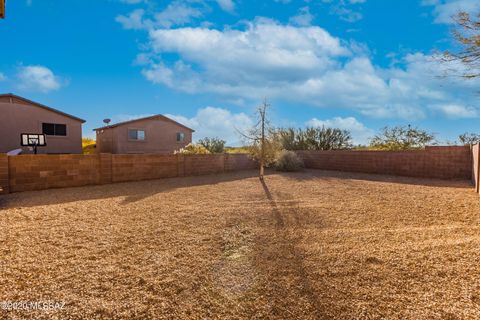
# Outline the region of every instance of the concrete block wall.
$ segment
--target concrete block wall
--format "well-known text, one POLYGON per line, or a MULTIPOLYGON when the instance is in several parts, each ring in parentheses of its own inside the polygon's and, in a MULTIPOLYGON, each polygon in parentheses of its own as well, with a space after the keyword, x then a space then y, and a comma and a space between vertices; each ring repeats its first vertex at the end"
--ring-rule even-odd
POLYGON ((210 174, 216 174, 220 173, 225 172, 225 154, 220 154, 218 155, 210 155, 207 157, 204 155, 194 155, 184 156, 184 175, 187 176, 203 175, 210 174))
MULTIPOLYGON (((15 192, 63 187, 69 187, 131 181, 211 174, 258 168, 257 164, 244 154, 198 155, 187 156, 181 155, 155 155, 151 154, 121 155, 104 154, 94 155, 25 155, 8 157, 0 154, 0 193, 15 192)), ((429 147, 424 150, 391 152, 381 151, 299 151, 298 154, 303 158, 307 168, 383 174, 418 177, 449 179, 473 179, 479 190, 480 162, 480 153, 479 146, 472 147, 429 147)))
POLYGON ((8 162, 9 168, 9 184, 10 192, 17 192, 31 190, 39 190, 53 188, 81 186, 99 184, 100 180, 99 169, 99 159, 97 155, 23 155, 10 157, 8 162))
POLYGON ((248 157, 247 157, 243 154, 225 154, 225 171, 230 172, 228 171, 245 170, 255 169, 259 167, 258 166, 257 162, 248 157))
POLYGON ((138 181, 143 180, 177 177, 178 175, 178 170, 177 163, 178 157, 175 155, 161 155, 147 154, 125 155, 114 154, 112 157, 112 182, 138 181))
POLYGON ((145 180, 220 173, 228 171, 251 169, 255 163, 244 154, 232 155, 196 155, 192 156, 147 154, 123 155, 101 153, 97 155, 35 155, 7 156, 0 153, 0 193, 4 193, 65 187, 104 184, 119 182, 145 180))
POLYGON ((330 151, 299 151, 298 154, 304 160, 306 168, 381 174, 416 177, 448 179, 471 179, 472 171, 472 156, 470 147, 465 147, 449 146, 447 147, 428 147, 424 150, 406 151, 352 151, 348 150, 330 151))

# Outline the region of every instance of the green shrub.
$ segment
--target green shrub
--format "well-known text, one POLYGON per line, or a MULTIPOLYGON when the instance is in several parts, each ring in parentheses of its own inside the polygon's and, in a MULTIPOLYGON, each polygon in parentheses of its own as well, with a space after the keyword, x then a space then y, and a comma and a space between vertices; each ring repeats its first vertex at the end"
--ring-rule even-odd
POLYGON ((224 152, 226 141, 218 138, 210 138, 206 137, 206 138, 199 140, 198 143, 203 146, 209 151, 212 153, 224 153, 224 152))
POLYGON ((285 171, 289 172, 298 171, 302 170, 304 168, 304 164, 303 162, 298 156, 295 152, 291 151, 283 150, 276 161, 275 166, 278 171, 285 171))
POLYGON ((210 150, 209 152, 204 146, 197 144, 193 144, 191 143, 179 150, 175 151, 175 154, 191 155, 202 154, 210 154, 210 150))

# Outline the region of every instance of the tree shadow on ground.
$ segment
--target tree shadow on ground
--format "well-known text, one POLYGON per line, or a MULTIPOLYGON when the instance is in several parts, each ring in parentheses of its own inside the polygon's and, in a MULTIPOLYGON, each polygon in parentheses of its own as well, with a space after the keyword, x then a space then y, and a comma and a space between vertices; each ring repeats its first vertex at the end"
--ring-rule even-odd
POLYGON ((118 183, 103 185, 92 185, 80 187, 63 188, 15 193, 0 196, 0 210, 10 207, 31 207, 47 205, 63 204, 77 201, 103 199, 118 197, 126 197, 121 203, 126 204, 133 203, 160 193, 172 191, 178 189, 208 185, 212 185, 250 178, 257 176, 257 171, 249 170, 222 174, 161 179, 118 183))
POLYGON ((267 184, 268 176, 260 180, 267 202, 270 208, 271 215, 260 217, 258 223, 265 226, 257 237, 255 266, 264 276, 262 287, 265 292, 261 293, 269 298, 271 316, 286 319, 308 318, 321 319, 326 318, 323 311, 325 307, 320 301, 321 294, 314 289, 305 266, 303 253, 299 246, 302 236, 302 229, 306 223, 299 202, 290 202, 287 207, 282 204, 285 195, 272 193, 267 184), (268 221, 274 224, 274 227, 268 227, 268 221), (280 200, 278 204, 276 199, 280 200))

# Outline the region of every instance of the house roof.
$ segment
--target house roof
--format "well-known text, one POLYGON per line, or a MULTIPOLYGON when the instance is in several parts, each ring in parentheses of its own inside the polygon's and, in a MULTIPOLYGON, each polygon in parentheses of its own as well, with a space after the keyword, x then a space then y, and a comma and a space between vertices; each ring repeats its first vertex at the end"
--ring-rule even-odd
POLYGON ((8 94, 0 94, 0 97, 7 97, 14 98, 35 106, 42 108, 46 110, 51 111, 56 113, 73 119, 79 121, 83 123, 87 122, 86 121, 82 119, 50 107, 44 105, 39 103, 11 93, 6 93, 8 94))
POLYGON ((147 117, 135 119, 110 125, 94 129, 93 128, 94 131, 101 130, 109 129, 113 128, 127 124, 133 123, 138 121, 159 119, 174 123, 175 124, 188 130, 192 132, 196 131, 182 124, 163 115, 157 114, 159 115, 155 115, 147 117))

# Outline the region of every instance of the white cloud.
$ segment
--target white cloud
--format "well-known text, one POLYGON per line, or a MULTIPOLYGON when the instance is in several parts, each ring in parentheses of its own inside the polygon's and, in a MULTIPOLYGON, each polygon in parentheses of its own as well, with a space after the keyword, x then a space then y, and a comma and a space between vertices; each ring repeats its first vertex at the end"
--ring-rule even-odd
POLYGON ((194 137, 194 141, 207 137, 217 137, 226 140, 228 145, 233 146, 237 146, 242 145, 241 137, 237 130, 244 132, 253 126, 253 122, 251 118, 244 113, 233 113, 227 109, 211 107, 207 107, 198 110, 195 116, 191 118, 187 118, 179 115, 171 115, 167 114, 166 116, 187 126, 195 130, 194 137))
POLYGON ((235 4, 233 0, 216 0, 216 1, 218 4, 224 11, 232 13, 235 11, 235 4))
POLYGON ((186 3, 182 1, 176 0, 167 5, 163 10, 150 15, 143 9, 136 9, 126 15, 118 15, 115 20, 121 24, 126 29, 144 29, 148 30, 154 28, 168 28, 185 25, 190 23, 195 19, 204 15, 202 11, 204 6, 202 2, 191 2, 186 3))
POLYGON ((314 18, 314 17, 310 12, 309 7, 304 7, 300 9, 298 14, 290 18, 289 21, 292 24, 300 26, 310 26, 314 18))
POLYGON ((318 26, 298 27, 282 24, 263 18, 246 24, 244 29, 227 28, 220 30, 198 27, 189 27, 170 29, 153 29, 149 31, 149 50, 143 53, 142 60, 144 66, 142 72, 149 81, 180 91, 191 93, 212 93, 230 101, 257 101, 263 97, 322 107, 350 109, 368 116, 380 118, 400 118, 412 120, 425 118, 430 113, 447 115, 434 107, 440 105, 461 105, 466 106, 478 104, 472 93, 480 84, 480 79, 467 81, 439 77, 448 66, 438 64, 430 56, 418 53, 399 58, 395 67, 382 68, 373 64, 364 45, 334 37, 318 26), (163 55, 172 53, 179 57, 176 61, 162 59, 163 55))
POLYGON ((438 111, 442 113, 449 118, 455 119, 468 118, 478 118, 480 114, 480 109, 471 106, 467 106, 460 104, 444 104, 442 105, 435 105, 431 107, 434 110, 438 111))
POLYGON ((435 22, 438 23, 451 24, 455 21, 451 18, 456 15, 460 11, 465 11, 469 13, 476 14, 480 11, 480 1, 476 0, 423 0, 421 4, 428 6, 434 6, 434 10, 435 22))
POLYGON ((0 81, 3 81, 7 79, 7 77, 5 76, 6 75, 0 72, 0 81))
POLYGON ((184 63, 175 65, 175 83, 183 87, 181 83, 184 78, 181 72, 186 72, 189 77, 200 77, 199 83, 207 81, 206 85, 217 88, 221 91, 228 91, 244 84, 254 83, 261 86, 284 81, 291 82, 309 75, 313 76, 319 72, 324 71, 336 63, 332 57, 349 55, 349 50, 341 44, 339 39, 333 37, 324 30, 318 27, 298 28, 290 26, 282 26, 267 20, 263 20, 249 24, 245 31, 229 29, 224 31, 202 28, 182 28, 170 30, 162 29, 155 30, 150 32, 151 45, 154 53, 158 55, 165 53, 177 53, 182 56, 184 63), (198 73, 192 74, 192 65, 199 66, 203 71, 203 75, 198 73))
POLYGON ((338 16, 342 20, 352 23, 362 19, 363 17, 362 13, 357 10, 352 8, 359 7, 355 5, 361 4, 366 2, 366 0, 322 0, 323 2, 331 5, 330 10, 330 14, 334 14, 338 16))
POLYGON ((23 66, 19 68, 18 77, 20 81, 19 85, 18 85, 20 89, 28 91, 39 91, 44 93, 57 90, 61 88, 62 84, 62 80, 57 76, 48 68, 43 66, 37 65, 33 65, 31 66, 23 66))
POLYGON ((203 15, 200 9, 185 4, 179 1, 174 1, 167 6, 164 10, 156 14, 155 15, 156 24, 162 27, 168 28, 179 25, 184 25, 191 22, 195 18, 201 17, 203 15))
POLYGON ((344 118, 340 117, 335 117, 335 118, 324 120, 320 120, 316 118, 313 118, 306 122, 306 126, 317 127, 338 128, 338 129, 347 130, 351 133, 354 144, 362 144, 364 145, 368 143, 370 138, 374 137, 374 130, 366 127, 363 123, 359 122, 356 118, 352 117, 348 117, 344 118))
POLYGON ((130 13, 126 16, 121 15, 117 16, 115 20, 121 24, 122 24, 123 28, 128 29, 142 29, 146 27, 145 23, 144 23, 143 19, 145 11, 142 9, 136 9, 130 13))

